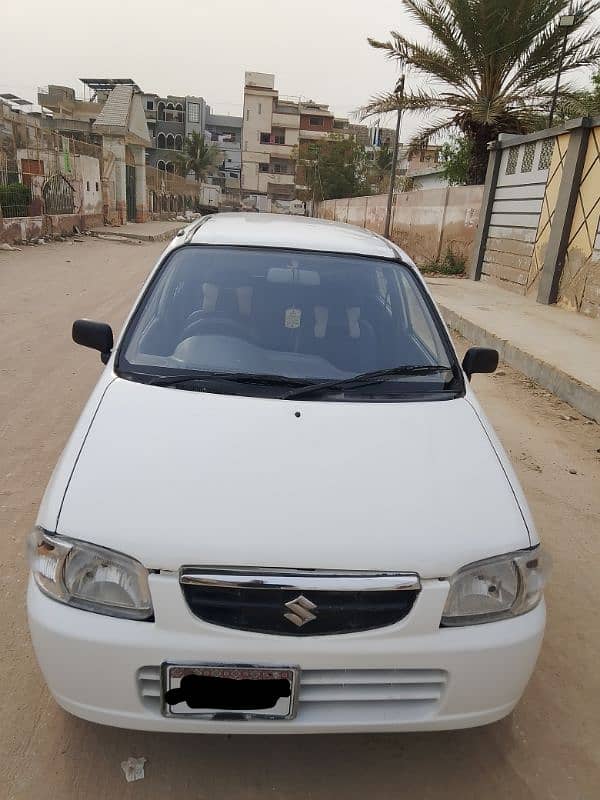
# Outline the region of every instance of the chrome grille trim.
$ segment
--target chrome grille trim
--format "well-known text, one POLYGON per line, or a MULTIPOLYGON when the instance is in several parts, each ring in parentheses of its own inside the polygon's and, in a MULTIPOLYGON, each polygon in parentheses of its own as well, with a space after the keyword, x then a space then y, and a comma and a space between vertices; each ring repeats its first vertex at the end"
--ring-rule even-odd
POLYGON ((220 569, 196 567, 183 567, 180 571, 180 583, 190 585, 223 588, 282 589, 301 593, 307 591, 409 591, 419 591, 421 587, 419 576, 415 573, 357 571, 291 570, 272 570, 220 569))

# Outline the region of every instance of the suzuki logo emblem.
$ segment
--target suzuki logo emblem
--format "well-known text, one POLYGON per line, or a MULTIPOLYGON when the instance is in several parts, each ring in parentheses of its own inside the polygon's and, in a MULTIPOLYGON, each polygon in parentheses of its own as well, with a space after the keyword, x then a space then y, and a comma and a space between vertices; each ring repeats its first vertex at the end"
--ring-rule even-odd
POLYGON ((286 603, 284 606, 290 610, 283 616, 298 627, 301 627, 311 621, 316 619, 316 614, 311 612, 317 610, 317 606, 305 597, 301 595, 286 603))

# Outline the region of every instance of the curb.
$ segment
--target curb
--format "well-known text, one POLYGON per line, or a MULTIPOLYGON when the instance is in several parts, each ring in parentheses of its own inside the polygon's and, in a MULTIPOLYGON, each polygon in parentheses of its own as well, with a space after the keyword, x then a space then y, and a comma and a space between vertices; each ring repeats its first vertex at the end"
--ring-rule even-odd
POLYGON ((491 332, 463 317, 443 304, 437 304, 448 326, 476 345, 495 348, 499 352, 500 360, 514 368, 576 409, 585 416, 600 423, 600 392, 592 387, 581 383, 572 376, 511 344, 508 340, 502 339, 491 332))
POLYGON ((185 224, 185 222, 164 232, 155 234, 142 233, 138 233, 127 231, 119 232, 111 231, 104 231, 97 229, 91 231, 91 235, 99 238, 108 236, 147 242, 155 242, 170 241, 185 224))

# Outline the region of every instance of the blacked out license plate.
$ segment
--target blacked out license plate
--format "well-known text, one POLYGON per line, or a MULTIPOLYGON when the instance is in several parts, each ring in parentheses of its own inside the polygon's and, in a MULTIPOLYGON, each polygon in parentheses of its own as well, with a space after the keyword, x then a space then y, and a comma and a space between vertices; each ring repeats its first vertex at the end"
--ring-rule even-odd
POLYGON ((161 705, 163 715, 171 717, 190 717, 221 720, 277 719, 291 719, 295 716, 299 669, 295 667, 178 664, 166 662, 161 666, 161 705))

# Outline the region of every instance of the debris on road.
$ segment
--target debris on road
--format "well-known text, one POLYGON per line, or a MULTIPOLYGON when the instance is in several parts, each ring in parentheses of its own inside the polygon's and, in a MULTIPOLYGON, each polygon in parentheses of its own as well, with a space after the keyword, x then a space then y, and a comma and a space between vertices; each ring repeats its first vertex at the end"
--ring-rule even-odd
POLYGON ((125 775, 126 782, 131 782, 143 779, 145 777, 144 772, 144 766, 147 759, 143 757, 138 758, 130 757, 125 761, 121 762, 121 767, 125 775))
POLYGON ((0 243, 0 250, 5 251, 19 251, 22 249, 13 246, 7 243, 0 243))
POLYGON ((578 475, 577 470, 573 469, 574 468, 569 468, 568 472, 573 475, 578 475))
POLYGON ((569 415, 565 414, 561 414, 559 419, 566 421, 574 421, 578 420, 578 417, 576 416, 569 415))

